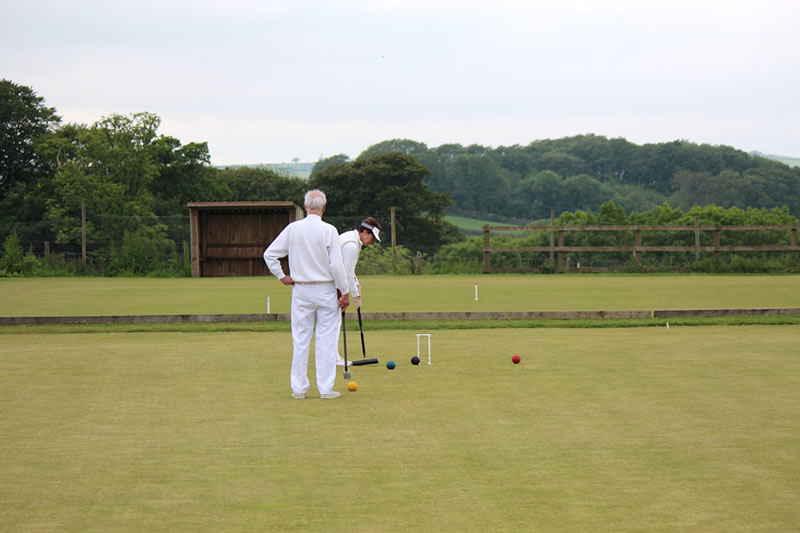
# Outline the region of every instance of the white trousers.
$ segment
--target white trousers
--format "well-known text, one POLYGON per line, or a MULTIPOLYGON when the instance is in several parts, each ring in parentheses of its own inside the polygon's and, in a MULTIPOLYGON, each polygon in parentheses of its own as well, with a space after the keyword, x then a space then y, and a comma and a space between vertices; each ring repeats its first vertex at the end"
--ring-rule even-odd
POLYGON ((295 283, 292 288, 291 315, 291 325, 293 341, 293 355, 291 371, 291 388, 294 393, 306 393, 310 386, 307 371, 311 338, 313 333, 315 341, 315 360, 317 388, 321 394, 327 394, 333 391, 336 374, 336 359, 339 322, 339 310, 337 293, 334 283, 314 284, 303 284, 295 283))

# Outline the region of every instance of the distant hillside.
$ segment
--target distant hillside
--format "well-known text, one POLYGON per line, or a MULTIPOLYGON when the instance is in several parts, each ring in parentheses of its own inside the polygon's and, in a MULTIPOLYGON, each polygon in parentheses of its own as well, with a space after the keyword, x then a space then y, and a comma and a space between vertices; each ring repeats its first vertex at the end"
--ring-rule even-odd
POLYGON ((368 147, 359 158, 397 151, 410 155, 430 169, 432 173, 425 183, 434 191, 448 193, 452 201, 451 213, 486 220, 515 219, 549 219, 550 214, 579 210, 596 210, 609 201, 629 212, 645 211, 665 204, 687 210, 696 205, 716 205, 721 207, 758 208, 786 207, 797 216, 800 212, 800 158, 767 159, 767 155, 748 153, 730 146, 698 144, 683 140, 639 145, 623 139, 587 134, 557 139, 542 139, 523 145, 492 147, 477 145, 446 144, 434 148, 410 139, 393 139, 368 147))
MULTIPOLYGON (((474 218, 460 215, 448 214, 444 216, 444 220, 456 226, 462 231, 468 235, 483 235, 483 225, 496 226, 518 226, 527 224, 518 220, 513 222, 507 221, 490 220, 474 218)), ((519 232, 506 232, 506 234, 514 235, 519 232)))
POLYGON ((800 157, 794 157, 778 155, 766 154, 754 151, 750 154, 781 162, 789 166, 796 167, 800 166, 800 157))
POLYGON ((296 163, 267 163, 247 165, 218 165, 217 168, 239 168, 244 167, 269 169, 274 171, 279 174, 289 177, 294 177, 306 179, 310 176, 314 163, 309 163, 300 162, 296 163))
POLYGON ((483 225, 503 225, 508 223, 501 222, 493 220, 480 219, 457 215, 449 214, 444 217, 444 220, 455 225, 467 234, 478 235, 483 234, 483 225))

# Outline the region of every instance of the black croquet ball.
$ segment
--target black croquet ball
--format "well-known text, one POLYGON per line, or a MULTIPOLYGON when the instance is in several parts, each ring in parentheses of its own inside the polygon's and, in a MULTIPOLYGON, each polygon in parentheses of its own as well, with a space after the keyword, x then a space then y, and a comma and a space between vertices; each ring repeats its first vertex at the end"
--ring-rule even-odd
POLYGON ((419 365, 420 361, 419 357, 415 355, 411 359, 411 363, 414 365, 419 365))

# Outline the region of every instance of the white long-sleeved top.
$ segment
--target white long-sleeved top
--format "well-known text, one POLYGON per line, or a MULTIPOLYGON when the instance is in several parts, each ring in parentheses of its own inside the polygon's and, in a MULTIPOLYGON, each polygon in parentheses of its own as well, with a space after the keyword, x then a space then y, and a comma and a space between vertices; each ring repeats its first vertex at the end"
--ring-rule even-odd
POLYGON ((310 283, 333 282, 343 295, 349 293, 350 289, 342 258, 341 244, 335 227, 323 221, 319 215, 308 214, 304 219, 289 223, 267 248, 263 255, 266 264, 273 275, 280 280, 286 276, 280 264, 280 259, 288 255, 289 267, 292 279, 299 283, 310 283))
POLYGON ((359 284, 355 270, 363 244, 359 235, 358 230, 350 230, 339 235, 339 239, 341 243, 343 260, 346 273, 351 290, 351 296, 361 296, 358 288, 359 284))

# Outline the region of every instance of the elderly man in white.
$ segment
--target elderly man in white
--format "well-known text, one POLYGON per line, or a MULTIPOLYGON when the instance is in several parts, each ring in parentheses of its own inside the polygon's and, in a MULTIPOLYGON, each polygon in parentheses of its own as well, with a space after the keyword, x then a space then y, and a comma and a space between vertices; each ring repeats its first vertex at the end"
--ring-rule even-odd
MULTIPOLYGON (((356 267, 362 247, 367 246, 376 242, 380 242, 380 231, 382 228, 379 222, 373 217, 368 217, 361 222, 357 229, 351 230, 343 233, 338 237, 341 243, 343 260, 349 283, 351 290, 351 303, 358 310, 361 306, 361 287, 355 272, 356 267)), ((343 358, 337 352, 337 366, 344 366, 345 362, 343 358)))
POLYGON ((343 262, 338 233, 334 226, 322 221, 326 205, 326 198, 323 192, 315 189, 306 193, 304 202, 307 215, 304 219, 289 224, 265 250, 263 257, 271 273, 285 285, 292 286, 291 311, 291 325, 293 341, 293 354, 290 381, 294 399, 304 399, 310 386, 307 370, 311 336, 315 333, 315 359, 317 387, 323 400, 340 397, 340 392, 334 391, 339 323, 339 312, 346 310, 350 300, 350 289, 343 262), (284 273, 279 260, 287 255, 291 277, 284 273))

